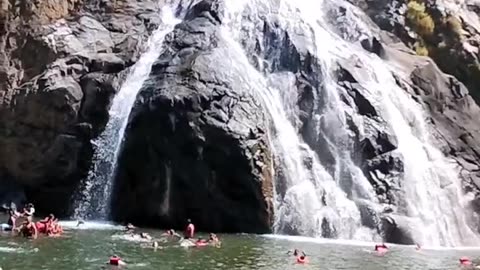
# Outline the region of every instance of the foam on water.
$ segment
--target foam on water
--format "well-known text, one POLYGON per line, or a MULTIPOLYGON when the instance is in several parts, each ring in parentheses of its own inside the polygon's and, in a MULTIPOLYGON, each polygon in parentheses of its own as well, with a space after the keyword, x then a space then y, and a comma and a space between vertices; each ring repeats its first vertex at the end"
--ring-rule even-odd
POLYGON ((151 242, 151 240, 143 238, 139 235, 137 234, 131 235, 133 234, 114 234, 116 235, 112 235, 112 239, 128 241, 133 242, 151 242))
POLYGON ((0 247, 0 253, 21 253, 25 252, 25 250, 21 248, 4 247, 0 247))
POLYGON ((63 227, 68 229, 77 230, 123 230, 124 226, 108 222, 98 221, 86 221, 82 224, 78 226, 78 221, 59 221, 59 224, 63 227))
MULTIPOLYGON (((339 245, 352 246, 373 247, 379 243, 366 241, 349 240, 345 240, 322 238, 317 238, 301 236, 278 235, 272 234, 266 234, 261 236, 263 237, 273 239, 289 241, 294 242, 304 243, 327 244, 339 245)), ((480 246, 468 246, 456 247, 434 246, 427 245, 421 247, 421 250, 434 250, 438 251, 459 250, 480 250, 480 246)), ((392 247, 396 247, 404 249, 417 247, 414 245, 403 245, 390 243, 386 243, 387 246, 392 247)))

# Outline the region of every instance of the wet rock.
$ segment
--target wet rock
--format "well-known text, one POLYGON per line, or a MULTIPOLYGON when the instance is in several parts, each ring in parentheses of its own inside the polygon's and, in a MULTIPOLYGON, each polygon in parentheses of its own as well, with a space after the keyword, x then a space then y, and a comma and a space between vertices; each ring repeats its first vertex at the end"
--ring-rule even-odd
POLYGON ((411 227, 407 219, 407 218, 399 216, 394 215, 390 215, 382 218, 382 225, 384 233, 384 238, 385 242, 403 244, 407 245, 411 245, 416 244, 413 238, 411 231, 411 227))
POLYGON ((21 1, 11 1, 6 5, 2 2, 0 16, 0 176, 5 176, 20 189, 24 191, 28 199, 36 204, 37 211, 47 213, 53 212, 58 215, 67 215, 72 194, 79 182, 88 172, 92 151, 90 140, 102 131, 107 120, 110 101, 119 88, 128 69, 138 58, 150 33, 155 29, 159 22, 157 1, 117 1, 110 3, 99 0, 68 0, 64 1, 41 0, 26 4, 21 1))
POLYGON ((266 116, 255 94, 244 89, 246 80, 241 61, 234 55, 228 54, 230 45, 219 35, 219 19, 215 1, 201 1, 167 39, 167 48, 154 65, 148 81, 142 89, 132 112, 120 161, 113 205, 116 220, 134 220, 140 224, 180 228, 184 226, 186 219, 190 218, 200 230, 235 232, 269 232, 272 224, 272 198, 273 181, 271 173, 272 164, 270 147, 267 142, 266 116), (238 64, 233 66, 223 61, 227 56, 238 64))
POLYGON ((385 51, 382 44, 380 42, 377 38, 373 37, 372 39, 365 39, 361 40, 361 44, 364 49, 379 56, 383 58, 385 55, 385 51))

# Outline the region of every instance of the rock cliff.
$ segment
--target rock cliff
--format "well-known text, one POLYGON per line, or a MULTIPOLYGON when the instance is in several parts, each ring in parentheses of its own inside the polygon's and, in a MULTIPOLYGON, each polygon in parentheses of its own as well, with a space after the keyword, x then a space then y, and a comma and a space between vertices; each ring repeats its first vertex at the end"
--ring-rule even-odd
POLYGON ((3 191, 9 199, 8 193, 26 191, 28 199, 37 203, 38 210, 45 212, 53 211, 60 215, 67 214, 72 192, 88 170, 92 153, 90 139, 98 135, 107 121, 110 100, 118 89, 123 77, 142 51, 144 42, 158 23, 155 19, 158 7, 154 1, 83 1, 75 0, 13 1, 1 0, 0 20, 0 179, 2 187, 10 187, 3 191))
MULTIPOLYGON (((407 114, 408 129, 423 140, 431 142, 450 161, 449 170, 462 180, 462 191, 473 197, 467 208, 469 225, 480 232, 480 167, 479 95, 479 34, 478 5, 467 1, 429 0, 366 0, 328 1, 326 24, 337 35, 358 48, 363 57, 335 58, 333 75, 325 70, 317 48, 310 43, 311 29, 281 24, 275 16, 252 11, 243 14, 248 23, 240 31, 239 43, 249 59, 239 59, 232 44, 222 33, 232 18, 224 15, 225 1, 189 1, 178 14, 185 18, 165 40, 165 48, 140 92, 130 117, 115 179, 113 216, 116 220, 163 227, 180 227, 190 217, 201 230, 236 232, 270 232, 273 222, 274 189, 282 200, 287 190, 281 157, 275 156, 272 139, 277 133, 271 115, 248 71, 242 68, 247 60, 258 74, 268 79, 267 85, 293 90, 295 96, 282 96, 289 109, 287 117, 300 137, 318 158, 325 171, 341 188, 359 209, 362 225, 378 232, 389 242, 412 244, 413 240, 404 195, 409 162, 402 153, 398 136, 371 86, 373 61, 382 61, 392 65, 394 84, 382 89, 385 93, 397 87, 421 110, 421 120, 407 114), (354 197, 360 193, 358 181, 365 178, 375 192, 374 200, 354 197), (326 85, 326 80, 333 80, 339 99, 335 100, 326 85)), ((115 0, 39 1, 31 2, 2 0, 0 18, 0 199, 20 198, 22 192, 39 206, 39 210, 67 214, 71 195, 90 168, 93 148, 90 140, 100 135, 107 121, 110 102, 143 49, 147 38, 159 23, 156 1, 115 0)), ((308 231, 312 236, 337 237, 340 232, 323 217, 320 233, 308 231)), ((306 232, 294 222, 278 229, 282 232, 297 234, 306 232)), ((312 157, 301 160, 302 166, 314 171, 312 157)), ((321 203, 328 206, 328 195, 323 191, 321 203)), ((276 1, 265 1, 265 6, 276 5, 276 1)))
POLYGON ((273 215, 273 194, 272 155, 268 140, 268 126, 267 117, 257 96, 249 90, 242 75, 235 66, 226 41, 222 38, 220 25, 224 17, 214 2, 204 1, 189 10, 184 20, 167 38, 164 52, 155 63, 149 78, 140 93, 131 115, 117 176, 114 203, 115 210, 114 216, 121 220, 134 220, 138 223, 166 227, 181 227, 190 217, 199 230, 234 232, 240 231, 261 233, 270 232, 273 215))

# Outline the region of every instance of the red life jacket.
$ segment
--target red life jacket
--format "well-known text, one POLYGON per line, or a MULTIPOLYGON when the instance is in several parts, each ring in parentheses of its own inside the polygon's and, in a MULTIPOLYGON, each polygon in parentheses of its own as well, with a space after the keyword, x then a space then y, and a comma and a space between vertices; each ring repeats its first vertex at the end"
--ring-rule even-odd
POLYGON ((121 259, 118 257, 111 257, 109 263, 111 264, 109 265, 114 265, 118 266, 121 259))
POLYGON ((302 256, 298 256, 297 259, 297 263, 302 264, 306 263, 307 262, 307 258, 302 256))

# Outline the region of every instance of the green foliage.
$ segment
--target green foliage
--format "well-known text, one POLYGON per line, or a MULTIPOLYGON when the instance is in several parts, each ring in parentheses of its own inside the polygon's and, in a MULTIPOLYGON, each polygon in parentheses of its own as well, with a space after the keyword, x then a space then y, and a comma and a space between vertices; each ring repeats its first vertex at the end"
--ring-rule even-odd
POLYGON ((414 44, 414 48, 417 55, 424 56, 428 56, 429 54, 429 52, 426 46, 421 42, 417 42, 414 44))
POLYGON ((461 38, 462 36, 462 23, 459 19, 454 16, 451 15, 447 17, 446 22, 448 27, 456 37, 461 38))
POLYGON ((435 26, 434 22, 432 18, 426 11, 425 4, 412 0, 408 2, 407 8, 408 7, 406 16, 408 20, 418 34, 425 37, 430 36, 434 33, 435 26))

